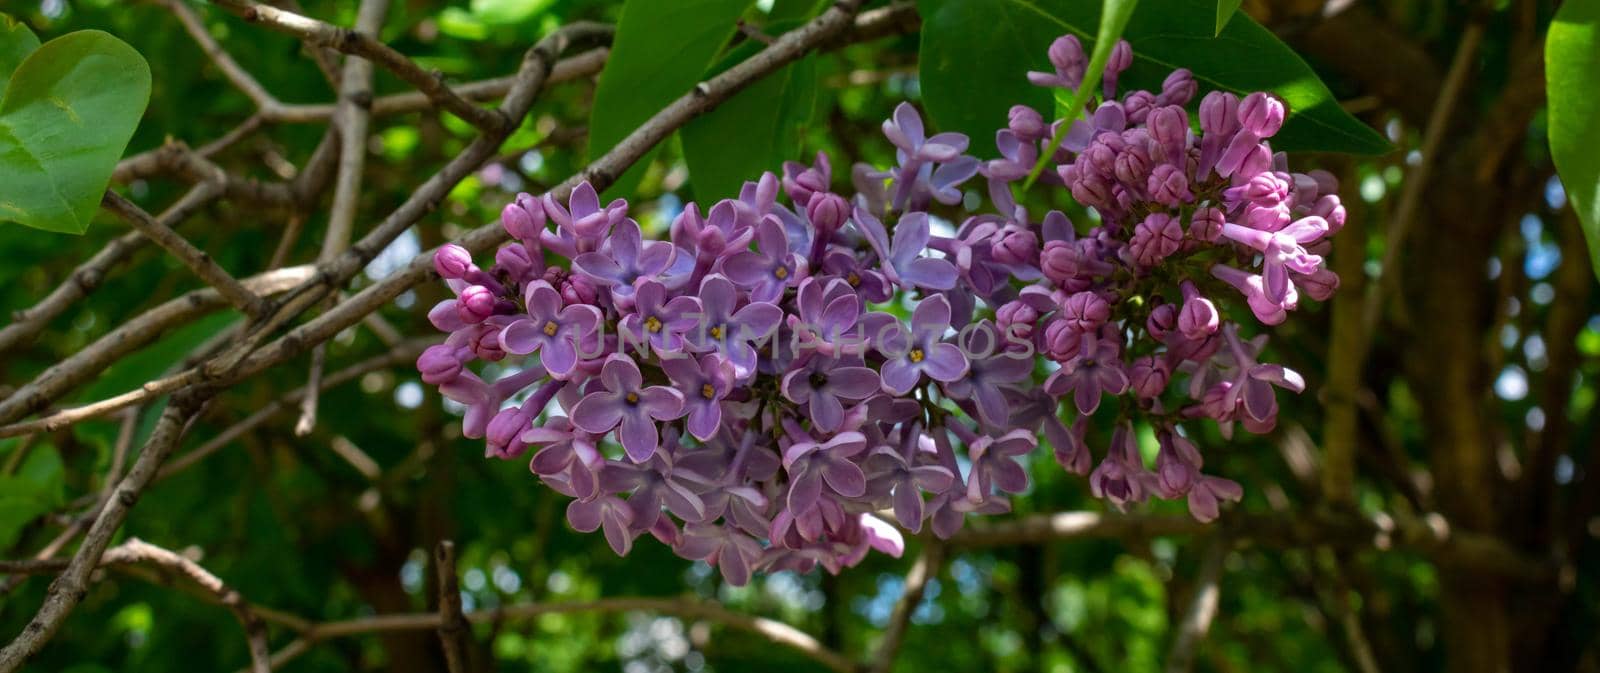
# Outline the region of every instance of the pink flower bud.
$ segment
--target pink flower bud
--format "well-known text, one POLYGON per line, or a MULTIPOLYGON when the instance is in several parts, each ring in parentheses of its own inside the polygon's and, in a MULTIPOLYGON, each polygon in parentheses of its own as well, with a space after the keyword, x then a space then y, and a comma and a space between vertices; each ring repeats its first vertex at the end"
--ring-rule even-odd
POLYGON ((1093 292, 1083 291, 1069 296, 1062 306, 1062 319, 1073 329, 1081 333, 1094 331, 1109 319, 1111 311, 1110 306, 1105 299, 1093 292))
POLYGON ((424 350, 417 360, 417 368, 421 375, 423 381, 431 385, 440 385, 451 382, 457 378, 463 369, 463 365, 455 355, 455 348, 444 344, 431 346, 424 350))
POLYGON ((1327 301, 1337 290, 1340 283, 1340 277, 1334 272, 1325 268, 1320 268, 1314 273, 1307 275, 1300 275, 1296 277, 1297 285, 1316 301, 1327 301))
POLYGON ((1143 187, 1145 185, 1153 162, 1147 149, 1141 146, 1131 146, 1116 155, 1114 172, 1118 180, 1125 184, 1143 187))
POLYGON ((1187 114, 1183 108, 1175 105, 1156 107, 1150 112, 1147 127, 1152 138, 1167 151, 1169 159, 1182 156, 1182 150, 1186 147, 1189 130, 1189 122, 1187 114))
POLYGON ((1064 241, 1051 241, 1046 243, 1041 254, 1040 266, 1046 277, 1057 283, 1064 283, 1076 277, 1078 266, 1076 262, 1076 250, 1072 242, 1064 241))
POLYGON ((1076 36, 1067 35, 1054 40, 1047 51, 1048 57, 1057 71, 1067 78, 1067 82, 1073 86, 1081 82, 1087 65, 1088 59, 1081 43, 1076 36))
POLYGON ((492 291, 482 285, 473 285, 467 287, 460 293, 456 305, 458 315, 462 321, 468 324, 479 324, 493 314, 496 302, 496 298, 492 291))
POLYGON ((477 333, 473 336, 471 347, 474 354, 481 359, 492 362, 496 362, 505 358, 507 354, 504 350, 501 339, 501 329, 484 324, 477 326, 477 333))
POLYGON ((1176 327, 1177 323, 1178 308, 1175 304, 1165 303, 1154 308, 1149 315, 1146 322, 1146 328, 1152 338, 1158 341, 1164 341, 1167 333, 1176 327))
POLYGON ((1189 234, 1195 239, 1206 242, 1215 243, 1221 239, 1225 216, 1220 209, 1213 207, 1203 207, 1195 210, 1191 219, 1189 234))
POLYGON ((1194 195, 1190 192, 1188 180, 1183 170, 1170 164, 1162 164, 1155 167, 1148 180, 1147 190, 1153 200, 1166 206, 1176 208, 1194 199, 1194 195))
POLYGON ((536 241, 545 228, 546 214, 542 204, 525 194, 519 194, 516 201, 505 206, 501 216, 502 226, 515 238, 525 241, 536 241))
POLYGON ((1332 236, 1342 229, 1346 221, 1347 213, 1338 196, 1330 193, 1321 197, 1312 208, 1311 213, 1324 218, 1328 224, 1328 232, 1325 236, 1332 236))
POLYGON ((1032 231, 1009 224, 996 238, 991 253, 994 259, 1001 264, 1034 266, 1038 263, 1040 251, 1038 237, 1032 231))
POLYGON ((1238 117, 1242 129, 1260 138, 1269 138, 1276 134, 1283 126, 1286 110, 1282 101, 1271 95, 1263 92, 1255 92, 1245 97, 1239 104, 1238 117))
POLYGON ((1059 362, 1068 362, 1077 356, 1082 340, 1080 332, 1073 330, 1066 320, 1060 319, 1055 319, 1048 322, 1045 326, 1043 337, 1042 347, 1050 359, 1059 362))
POLYGON ((469 271, 475 268, 471 255, 464 247, 452 243, 444 245, 435 252, 433 260, 436 271, 445 279, 459 279, 469 271))
POLYGON ((827 237, 840 228, 848 218, 851 212, 851 208, 848 202, 841 196, 828 192, 814 192, 806 206, 808 219, 816 229, 819 236, 827 237))
POLYGON ((1142 124, 1147 122, 1150 112, 1159 105, 1157 96, 1147 91, 1141 90, 1129 93, 1122 101, 1127 121, 1131 124, 1142 124))
POLYGON ((1016 105, 1011 108, 1008 115, 1008 127, 1017 137, 1025 142, 1034 142, 1046 137, 1047 131, 1047 125, 1041 114, 1029 106, 1023 105, 1016 105))
POLYGON ((1223 91, 1212 91, 1205 96, 1200 105, 1199 118, 1203 132, 1210 134, 1230 134, 1238 130, 1238 123, 1237 119, 1239 103, 1238 97, 1231 93, 1223 91))
POLYGON ((1139 399, 1153 399, 1159 396, 1165 389, 1170 379, 1170 373, 1164 360, 1158 359, 1152 356, 1145 356, 1134 361, 1129 371, 1131 390, 1139 399))
POLYGON ((1208 299, 1202 296, 1192 282, 1184 281, 1180 287, 1185 298, 1178 320, 1178 330, 1187 338, 1193 340, 1201 340, 1216 332, 1220 324, 1220 317, 1214 304, 1208 299))
POLYGON ((1020 300, 1015 300, 1002 305, 996 312, 996 320, 999 327, 1003 330, 1024 339, 1030 338, 1033 332, 1034 326, 1040 317, 1038 311, 1020 300))
MULTIPOLYGON (((1177 219, 1165 213, 1151 213, 1137 226, 1127 249, 1136 264, 1146 267, 1154 266, 1178 250, 1182 242, 1183 233, 1177 219)), ((1170 168, 1168 165, 1160 168, 1170 168)))
POLYGON ((1164 80, 1159 98, 1161 104, 1183 106, 1187 104, 1198 92, 1198 85, 1191 72, 1185 68, 1180 68, 1175 70, 1164 80))
POLYGON ((496 252, 496 267, 507 272, 512 280, 518 284, 530 276, 536 276, 541 273, 542 259, 537 261, 531 257, 528 251, 522 244, 513 243, 502 248, 496 252))

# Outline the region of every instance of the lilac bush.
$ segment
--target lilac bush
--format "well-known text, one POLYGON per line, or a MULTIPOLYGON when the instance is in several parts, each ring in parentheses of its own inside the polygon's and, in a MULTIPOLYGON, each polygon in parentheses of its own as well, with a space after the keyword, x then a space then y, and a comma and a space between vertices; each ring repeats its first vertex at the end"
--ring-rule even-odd
MULTIPOLYGON (((1202 455, 1182 426, 1202 419, 1260 434, 1275 426, 1277 387, 1299 393, 1306 384, 1292 369, 1260 361, 1265 336, 1247 338, 1224 298, 1236 293, 1259 324, 1280 324, 1305 295, 1324 300, 1339 284, 1320 257, 1346 217, 1330 175, 1291 173, 1269 146, 1287 111, 1269 94, 1208 93, 1198 104, 1198 133, 1185 107, 1198 94, 1194 77, 1179 69, 1156 91, 1115 92, 1132 55, 1124 42, 1107 68, 1104 93, 1084 119, 1047 124, 1040 112, 1018 105, 995 138, 1000 158, 983 163, 968 154, 967 136, 928 132, 914 107, 902 103, 882 128, 897 151, 896 166, 854 166, 852 195, 839 194, 827 156, 765 175, 705 211, 690 203, 672 223, 667 240, 647 240, 621 200, 603 206, 591 185, 579 184, 566 204, 523 194, 505 208, 501 221, 514 238, 484 270, 456 245, 438 250, 435 268, 456 294, 428 314, 450 336, 418 359, 424 379, 467 408, 463 432, 486 439, 489 456, 512 460, 532 451, 531 468, 549 487, 572 498, 567 517, 578 531, 601 530, 618 555, 647 532, 688 558, 711 562, 735 585, 761 570, 825 568, 836 573, 874 549, 899 555, 905 530, 950 537, 969 513, 1003 513, 1028 485, 1027 461, 1042 437, 1063 469, 1088 477, 1091 493, 1121 507, 1153 498, 1186 498, 1193 516, 1207 522, 1243 493, 1238 483, 1202 472, 1202 455), (1063 189, 1094 214, 1092 223, 1075 224, 1062 212, 1031 213, 1015 196, 1039 156, 1049 156, 1042 189, 1063 189), (982 176, 993 209, 953 225, 939 214, 958 212, 966 184, 982 176), (1135 419, 1152 425, 1160 448, 1152 467, 1136 447, 1135 419), (1084 438, 1090 422, 1115 426, 1098 462, 1084 438), (513 372, 491 383, 466 367, 479 359, 513 372)), ((1028 74, 1041 87, 1076 87, 1089 59, 1070 35, 1049 47, 1056 72, 1028 74)))

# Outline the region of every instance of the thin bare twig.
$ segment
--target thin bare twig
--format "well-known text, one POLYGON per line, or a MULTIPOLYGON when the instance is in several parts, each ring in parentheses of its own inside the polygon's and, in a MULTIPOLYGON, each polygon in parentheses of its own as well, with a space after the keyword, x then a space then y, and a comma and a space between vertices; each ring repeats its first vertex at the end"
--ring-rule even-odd
POLYGON ((18 637, 0 650, 0 673, 14 673, 54 635, 70 612, 84 597, 93 570, 97 566, 109 542, 146 486, 178 442, 188 423, 199 410, 200 400, 190 395, 176 395, 163 412, 149 440, 127 476, 122 479, 91 525, 82 543, 61 575, 51 583, 43 604, 18 637))
MULTIPOLYGON (((0 421, 9 422, 40 411, 78 386, 88 381, 113 362, 147 344, 172 327, 189 322, 227 306, 220 294, 214 287, 193 291, 157 306, 129 320, 111 332, 46 370, 0 403, 0 421)), ((75 422, 110 413, 147 398, 122 395, 102 402, 52 412, 35 421, 0 427, 0 438, 40 431, 51 431, 75 422)), ((313 269, 309 265, 268 272, 245 280, 243 284, 253 292, 270 295, 285 291, 312 276, 313 269)), ((165 394, 180 378, 170 377, 147 383, 135 392, 165 394)))
POLYGON ((912 616, 922 601, 928 582, 938 574, 943 561, 945 549, 942 541, 928 540, 922 553, 905 576, 903 592, 895 605, 888 624, 876 651, 869 670, 873 673, 888 673, 892 668, 902 644, 912 616))
POLYGON ((114 192, 107 191, 101 203, 109 210, 121 217, 180 260, 231 304, 246 314, 253 317, 260 315, 266 309, 263 300, 248 289, 213 260, 208 253, 198 249, 181 236, 136 205, 114 192))
POLYGON ((449 673, 466 673, 468 669, 466 657, 466 640, 470 633, 470 628, 463 615, 456 565, 456 555, 454 543, 448 539, 437 544, 434 552, 439 595, 439 625, 437 631, 444 652, 449 673))
POLYGON ((249 0, 211 0, 216 4, 238 15, 247 21, 295 36, 313 46, 328 47, 353 55, 360 56, 382 66, 425 94, 436 105, 484 131, 502 131, 511 120, 501 112, 476 106, 464 99, 444 83, 441 73, 426 70, 404 55, 363 31, 347 29, 249 0))

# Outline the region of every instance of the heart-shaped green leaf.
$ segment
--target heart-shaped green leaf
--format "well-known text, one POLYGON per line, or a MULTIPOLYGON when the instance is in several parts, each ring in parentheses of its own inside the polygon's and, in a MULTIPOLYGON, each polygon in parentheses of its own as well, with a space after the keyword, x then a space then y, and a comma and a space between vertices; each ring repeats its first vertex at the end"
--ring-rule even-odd
POLYGON ((150 66, 136 50, 115 37, 100 31, 79 31, 50 41, 30 53, 13 73, 0 100, 0 218, 49 231, 83 233, 92 219, 113 171, 141 119, 151 92, 150 66))
POLYGON ((3 91, 12 74, 27 56, 39 47, 40 42, 27 25, 6 14, 0 13, 0 91, 3 91))

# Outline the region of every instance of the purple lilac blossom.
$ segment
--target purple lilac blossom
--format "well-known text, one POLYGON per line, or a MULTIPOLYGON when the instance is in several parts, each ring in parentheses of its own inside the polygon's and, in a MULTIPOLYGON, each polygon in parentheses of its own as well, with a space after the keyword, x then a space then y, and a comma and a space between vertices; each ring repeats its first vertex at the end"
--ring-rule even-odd
MULTIPOLYGON (((428 311, 429 322, 450 336, 417 359, 420 377, 461 408, 464 436, 484 439, 489 458, 528 459, 532 475, 571 500, 566 513, 575 530, 600 532, 619 556, 646 532, 685 558, 705 561, 736 586, 765 571, 846 568, 873 550, 899 556, 908 531, 954 536, 968 515, 1003 515, 1029 486, 1028 459, 1042 439, 1062 469, 1086 477, 1090 493, 1118 508, 1137 507, 1150 498, 1185 499, 1195 519, 1211 521, 1244 495, 1238 483, 1206 472, 1191 426, 1213 421, 1222 433, 1271 431, 1279 414, 1278 389, 1301 393, 1308 385, 1295 371, 1268 361, 1262 325, 1282 324, 1305 297, 1326 300, 1340 281, 1321 257, 1347 218, 1330 174, 1293 172, 1269 144, 1292 112, 1271 94, 1212 91, 1186 111, 1201 91, 1191 72, 1175 70, 1156 91, 1118 91, 1133 51, 1120 42, 1083 119, 1053 120, 1021 104, 996 121, 994 160, 978 161, 963 134, 933 133, 913 106, 902 103, 882 128, 896 152, 894 166, 854 165, 839 185, 827 154, 756 177, 736 197, 705 206, 688 203, 663 232, 645 231, 621 199, 602 205, 595 186, 582 182, 565 198, 519 194, 501 213, 511 241, 482 269, 461 245, 440 247, 433 267, 454 295, 428 311), (1062 190, 1097 215, 1079 227, 1019 186, 1041 155, 1050 165, 1034 189, 1062 190), (1152 431, 1158 448, 1148 462, 1137 444, 1152 431), (987 210, 963 200, 987 193, 987 210)), ((1065 36, 1047 50, 1053 71, 1025 74, 1034 85, 1070 90, 1083 83, 1088 57, 1077 37, 1065 36)))

